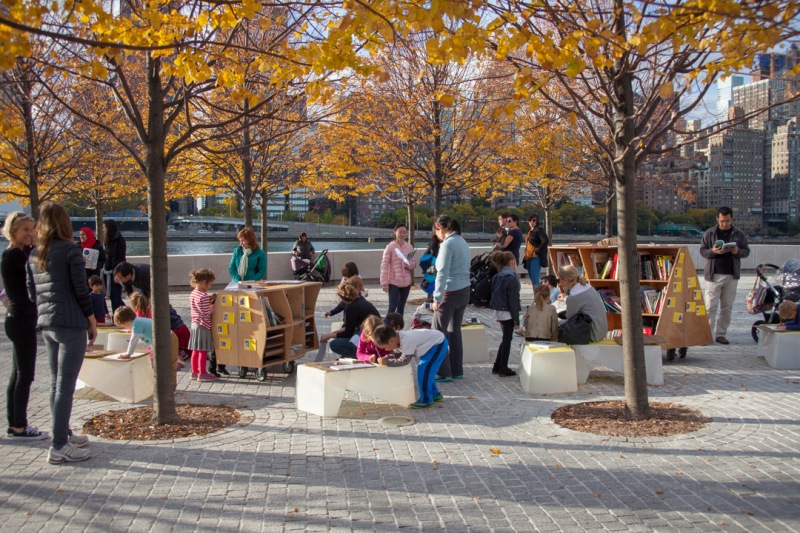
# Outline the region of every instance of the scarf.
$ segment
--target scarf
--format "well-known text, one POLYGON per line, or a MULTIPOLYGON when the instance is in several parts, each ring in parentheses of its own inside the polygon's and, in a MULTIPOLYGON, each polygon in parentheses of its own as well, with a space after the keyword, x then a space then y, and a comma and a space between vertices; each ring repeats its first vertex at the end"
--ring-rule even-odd
POLYGON ((86 240, 80 243, 82 248, 92 248, 97 241, 94 232, 90 227, 84 227, 79 230, 83 231, 86 236, 86 240))
POLYGON ((240 260, 238 267, 238 272, 240 280, 244 280, 246 276, 248 270, 249 256, 253 251, 249 248, 243 248, 243 254, 240 260))

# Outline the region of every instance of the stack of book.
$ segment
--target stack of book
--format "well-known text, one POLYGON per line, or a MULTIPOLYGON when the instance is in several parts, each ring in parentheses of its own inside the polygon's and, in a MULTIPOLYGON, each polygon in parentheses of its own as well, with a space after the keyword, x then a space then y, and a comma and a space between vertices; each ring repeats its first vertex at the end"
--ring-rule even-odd
POLYGON ((659 291, 649 286, 642 286, 640 289, 642 304, 642 312, 650 314, 658 314, 660 310, 661 300, 659 291))

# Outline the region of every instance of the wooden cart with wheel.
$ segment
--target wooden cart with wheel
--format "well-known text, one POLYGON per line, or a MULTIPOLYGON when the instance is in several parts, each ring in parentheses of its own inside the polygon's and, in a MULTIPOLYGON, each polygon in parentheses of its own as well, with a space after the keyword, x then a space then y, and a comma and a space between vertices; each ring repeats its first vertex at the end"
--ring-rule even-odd
POLYGON ((319 348, 314 314, 316 303, 322 283, 317 282, 259 282, 241 283, 237 289, 220 291, 214 305, 212 331, 218 364, 239 366, 238 376, 243 378, 253 369, 259 382, 267 379, 267 368, 279 366, 284 373, 291 374, 295 369, 295 361, 303 357, 307 351, 319 348))

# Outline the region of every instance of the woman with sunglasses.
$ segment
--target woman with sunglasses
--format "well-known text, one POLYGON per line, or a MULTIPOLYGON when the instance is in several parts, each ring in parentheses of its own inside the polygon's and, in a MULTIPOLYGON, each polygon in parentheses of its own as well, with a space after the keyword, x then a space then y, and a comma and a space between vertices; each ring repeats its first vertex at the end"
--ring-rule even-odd
POLYGON ((461 334, 461 326, 466 308, 469 302, 470 289, 469 270, 471 257, 469 247, 461 235, 459 223, 443 214, 437 220, 434 226, 435 232, 441 242, 435 265, 437 271, 431 309, 434 313, 433 327, 446 335, 449 345, 449 353, 440 367, 437 382, 449 382, 453 379, 461 379, 463 375, 463 348, 461 334))

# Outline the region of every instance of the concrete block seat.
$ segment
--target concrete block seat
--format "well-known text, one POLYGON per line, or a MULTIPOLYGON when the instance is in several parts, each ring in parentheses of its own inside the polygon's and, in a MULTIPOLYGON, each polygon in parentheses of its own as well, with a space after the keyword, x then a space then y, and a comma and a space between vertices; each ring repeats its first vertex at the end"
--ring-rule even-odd
MULTIPOLYGON (((586 383, 591 370, 598 368, 606 368, 619 373, 624 373, 623 352, 623 346, 612 339, 606 339, 586 345, 577 345, 569 346, 575 351, 577 379, 578 384, 586 383)), ((647 383, 651 385, 663 385, 663 374, 661 348, 657 345, 645 345, 644 349, 647 383)))
POLYGON ((462 327, 463 363, 470 363, 486 362, 490 361, 490 357, 485 326, 482 324, 471 324, 462 327))
POLYGON ((398 367, 375 366, 367 368, 348 370, 334 370, 330 368, 333 363, 306 363, 298 366, 296 382, 296 406, 298 410, 325 417, 336 417, 346 391, 356 392, 405 407, 417 400, 413 371, 414 364, 398 367))
POLYGON ((518 372, 522 388, 529 394, 552 394, 572 392, 577 392, 576 359, 575 353, 572 348, 562 343, 539 341, 523 343, 521 353, 521 361, 518 372))
POLYGON ((800 331, 788 331, 775 329, 775 326, 767 325, 759 326, 759 338, 757 350, 757 355, 765 358, 770 367, 781 370, 800 369, 800 331))

